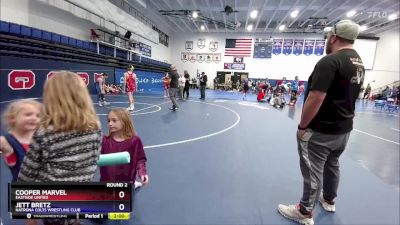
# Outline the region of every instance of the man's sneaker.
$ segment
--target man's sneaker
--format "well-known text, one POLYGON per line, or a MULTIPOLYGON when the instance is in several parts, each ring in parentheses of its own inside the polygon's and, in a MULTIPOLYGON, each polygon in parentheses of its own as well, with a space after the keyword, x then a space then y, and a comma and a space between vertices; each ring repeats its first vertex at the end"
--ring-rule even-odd
POLYGON ((103 103, 99 101, 98 105, 99 103, 99 106, 103 106, 103 103))
POLYGON ((173 107, 169 108, 169 110, 175 111, 179 108, 177 107, 173 107))
POLYGON ((105 101, 104 100, 102 104, 105 106, 110 105, 110 103, 105 101))
POLYGON ((130 107, 128 107, 127 110, 130 111, 134 111, 134 108, 130 107))
POLYGON ((140 182, 135 180, 134 185, 134 189, 136 189, 141 187, 144 185, 140 182))
POLYGON ((309 225, 313 225, 314 223, 312 216, 303 215, 300 211, 300 209, 299 205, 290 205, 288 206, 280 204, 278 206, 278 210, 282 216, 300 223, 300 224, 309 225))
POLYGON ((324 210, 330 212, 335 212, 335 206, 334 202, 329 202, 325 200, 322 194, 321 193, 319 200, 319 201, 321 204, 324 210))

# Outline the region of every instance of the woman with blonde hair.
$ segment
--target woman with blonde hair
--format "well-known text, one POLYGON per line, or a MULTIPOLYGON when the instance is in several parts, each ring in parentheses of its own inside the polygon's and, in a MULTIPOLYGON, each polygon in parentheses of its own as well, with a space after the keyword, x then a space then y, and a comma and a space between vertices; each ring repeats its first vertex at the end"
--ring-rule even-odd
MULTIPOLYGON (((89 94, 86 86, 82 80, 77 74, 66 71, 62 71, 57 73, 45 82, 43 97, 43 103, 44 107, 40 125, 38 129, 34 134, 30 145, 30 149, 27 153, 20 170, 18 181, 29 182, 47 182, 51 181, 72 182, 90 182, 94 177, 101 148, 101 138, 100 123, 94 109, 92 100, 89 94)), ((79 224, 76 220, 53 219, 45 219, 43 225, 52 224, 79 224)))

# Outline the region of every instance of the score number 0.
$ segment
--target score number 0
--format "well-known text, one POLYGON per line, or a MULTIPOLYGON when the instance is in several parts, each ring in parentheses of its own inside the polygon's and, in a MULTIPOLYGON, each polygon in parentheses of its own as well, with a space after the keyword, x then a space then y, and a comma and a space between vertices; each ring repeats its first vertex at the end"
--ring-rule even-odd
MULTIPOLYGON (((119 194, 119 196, 122 200, 125 196, 125 195, 124 191, 120 191, 119 194)), ((123 211, 125 207, 124 204, 120 203, 122 204, 119 204, 119 210, 122 211, 123 211)))

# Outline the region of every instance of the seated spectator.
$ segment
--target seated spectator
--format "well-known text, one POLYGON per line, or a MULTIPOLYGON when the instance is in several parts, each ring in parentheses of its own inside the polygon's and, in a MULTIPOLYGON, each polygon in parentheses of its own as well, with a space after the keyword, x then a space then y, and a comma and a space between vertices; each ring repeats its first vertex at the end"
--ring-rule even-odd
POLYGON ((297 100, 297 94, 296 93, 292 91, 291 94, 289 105, 290 106, 294 106, 296 104, 297 100))
POLYGON ((264 90, 261 88, 259 88, 257 96, 257 101, 260 102, 266 102, 264 90))
POLYGON ((105 87, 105 92, 108 94, 116 94, 120 93, 122 89, 114 84, 106 84, 105 87))
POLYGON ((284 95, 281 88, 278 85, 274 90, 272 96, 268 100, 271 105, 276 108, 282 108, 286 105, 286 101, 284 97, 284 95))

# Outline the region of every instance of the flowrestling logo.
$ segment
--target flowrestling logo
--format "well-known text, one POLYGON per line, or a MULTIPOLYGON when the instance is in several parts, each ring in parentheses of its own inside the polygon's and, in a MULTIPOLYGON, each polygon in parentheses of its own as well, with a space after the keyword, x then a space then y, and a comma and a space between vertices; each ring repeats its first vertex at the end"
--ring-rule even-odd
POLYGON ((35 85, 35 74, 30 70, 12 70, 8 75, 8 86, 13 90, 21 90, 32 89, 35 85))

